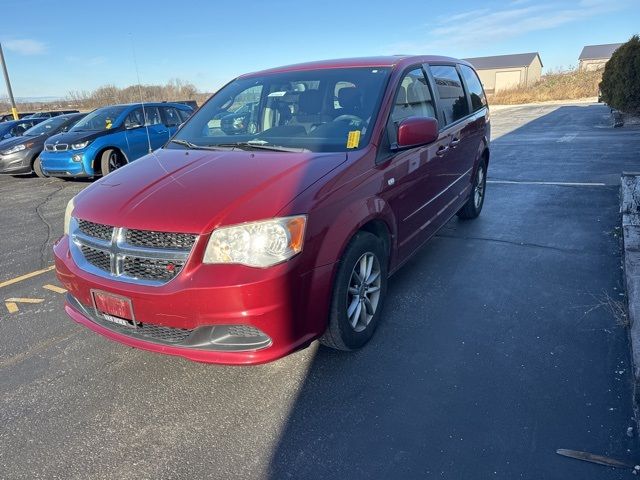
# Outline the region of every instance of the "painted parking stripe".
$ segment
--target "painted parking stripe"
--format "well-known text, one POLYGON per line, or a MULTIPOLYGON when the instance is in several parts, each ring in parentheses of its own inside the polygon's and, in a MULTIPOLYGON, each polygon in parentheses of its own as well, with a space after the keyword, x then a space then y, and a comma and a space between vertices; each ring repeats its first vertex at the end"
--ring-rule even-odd
POLYGON ((593 186, 601 187, 608 186, 604 183, 588 182, 555 182, 533 181, 520 181, 498 180, 487 180, 487 183, 498 184, 540 185, 570 186, 584 186, 595 187, 593 186))
POLYGON ((61 287, 55 285, 47 284, 48 285, 44 285, 43 288, 54 292, 57 293, 62 294, 67 292, 67 290, 61 287))
POLYGON ((44 299, 35 298, 9 298, 5 300, 5 305, 9 313, 15 313, 19 310, 18 303, 36 304, 40 303, 44 301, 44 299))
POLYGON ((13 278, 0 283, 0 288, 1 288, 17 283, 53 270, 56 266, 50 266, 50 267, 25 274, 18 277, 13 278))

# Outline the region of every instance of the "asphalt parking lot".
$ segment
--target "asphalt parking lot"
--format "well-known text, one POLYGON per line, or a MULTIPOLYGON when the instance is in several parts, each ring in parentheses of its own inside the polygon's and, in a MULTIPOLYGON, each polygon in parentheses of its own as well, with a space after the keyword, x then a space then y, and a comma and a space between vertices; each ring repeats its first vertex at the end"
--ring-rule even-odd
POLYGON ((639 463, 637 439, 627 436, 627 428, 633 425, 628 341, 615 307, 623 301, 619 235, 618 190, 620 171, 640 169, 640 127, 611 128, 607 107, 590 103, 507 108, 493 112, 493 143, 486 202, 481 218, 471 222, 452 221, 404 268, 391 279, 383 322, 372 342, 362 351, 346 355, 313 346, 275 363, 254 367, 224 367, 199 364, 132 349, 109 341, 73 323, 62 311, 62 297, 52 267, 51 243, 62 234, 62 218, 67 201, 89 183, 49 179, 0 177, 0 474, 0 478, 388 478, 509 479, 628 478, 631 473, 556 456, 556 448, 578 449, 639 463))

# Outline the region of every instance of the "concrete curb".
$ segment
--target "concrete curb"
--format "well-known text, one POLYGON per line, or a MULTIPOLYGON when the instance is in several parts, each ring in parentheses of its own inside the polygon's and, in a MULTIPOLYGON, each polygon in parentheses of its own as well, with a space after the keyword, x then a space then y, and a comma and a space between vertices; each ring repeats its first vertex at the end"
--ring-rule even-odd
POLYGON ((624 260, 623 258, 625 288, 626 288, 628 307, 629 335, 631 347, 634 381, 634 409, 636 413, 636 422, 640 420, 638 416, 638 406, 640 399, 640 172, 623 172, 621 179, 621 196, 620 211, 622 215, 623 242, 624 260))

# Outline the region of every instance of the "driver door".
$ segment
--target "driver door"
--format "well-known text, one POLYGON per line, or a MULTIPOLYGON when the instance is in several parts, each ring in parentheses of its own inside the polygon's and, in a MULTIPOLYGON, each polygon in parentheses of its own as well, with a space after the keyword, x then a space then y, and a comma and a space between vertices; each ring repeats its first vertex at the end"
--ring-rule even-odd
MULTIPOLYGON (((385 174, 386 182, 384 193, 396 216, 398 224, 399 261, 407 257, 436 231, 438 225, 436 218, 443 205, 441 193, 445 180, 445 162, 441 152, 449 139, 445 136, 441 135, 436 141, 430 144, 407 149, 397 152, 392 158, 385 174)), ((388 123, 387 130, 390 146, 396 142, 397 129, 400 122, 408 117, 427 117, 436 118, 433 97, 428 81, 421 67, 417 67, 405 74, 397 89, 394 103, 388 123)))

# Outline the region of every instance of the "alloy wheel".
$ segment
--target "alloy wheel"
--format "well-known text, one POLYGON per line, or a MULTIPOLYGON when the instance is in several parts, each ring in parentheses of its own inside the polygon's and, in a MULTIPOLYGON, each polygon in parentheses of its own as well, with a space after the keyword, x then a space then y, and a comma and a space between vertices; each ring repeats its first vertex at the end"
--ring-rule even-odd
POLYGON ((484 198, 485 184, 485 174, 483 166, 480 166, 477 173, 476 184, 474 191, 474 204, 477 210, 482 204, 483 196, 484 198))
POLYGON ((347 292, 347 315, 348 321, 352 328, 357 332, 363 331, 370 323, 377 309, 380 300, 381 278, 381 270, 379 261, 375 254, 369 252, 365 252, 356 263, 352 271, 347 292))

